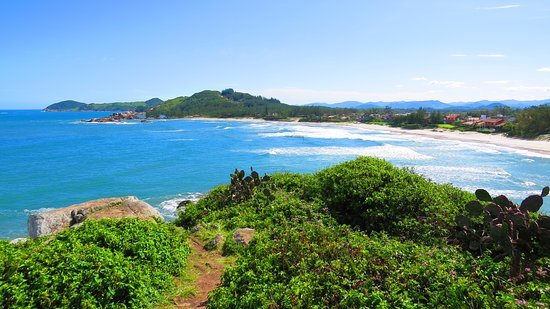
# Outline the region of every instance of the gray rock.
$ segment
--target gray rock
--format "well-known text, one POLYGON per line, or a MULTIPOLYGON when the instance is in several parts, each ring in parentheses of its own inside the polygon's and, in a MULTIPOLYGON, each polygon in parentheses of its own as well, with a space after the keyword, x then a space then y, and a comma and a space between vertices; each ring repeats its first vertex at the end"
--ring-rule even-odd
POLYGON ((220 234, 218 234, 209 242, 204 246, 205 249, 210 251, 215 249, 222 244, 223 244, 224 240, 224 236, 220 234))
POLYGON ((161 214, 151 206, 133 196, 113 198, 107 198, 90 201, 84 203, 72 205, 67 207, 30 215, 27 224, 29 235, 34 238, 46 235, 55 234, 63 230, 88 219, 134 217, 152 220, 156 218, 162 218, 161 214))
POLYGON ((255 233, 255 230, 251 228, 239 228, 233 233, 233 237, 237 244, 246 245, 248 245, 252 239, 255 233))
POLYGON ((16 245, 25 243, 30 239, 28 238, 16 238, 12 240, 11 239, 10 244, 12 244, 16 245))

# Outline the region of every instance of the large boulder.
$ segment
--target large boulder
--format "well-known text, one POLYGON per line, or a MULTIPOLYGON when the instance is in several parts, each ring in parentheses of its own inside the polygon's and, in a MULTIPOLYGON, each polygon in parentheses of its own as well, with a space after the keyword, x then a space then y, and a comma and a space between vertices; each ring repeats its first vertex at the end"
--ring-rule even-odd
POLYGON ((149 220, 162 219, 162 215, 150 205, 140 200, 133 196, 126 196, 128 197, 107 198, 90 201, 84 203, 72 205, 67 207, 30 215, 28 219, 28 231, 30 236, 34 238, 46 235, 55 234, 74 225, 78 224, 87 219, 115 218, 130 217, 140 218, 149 220))

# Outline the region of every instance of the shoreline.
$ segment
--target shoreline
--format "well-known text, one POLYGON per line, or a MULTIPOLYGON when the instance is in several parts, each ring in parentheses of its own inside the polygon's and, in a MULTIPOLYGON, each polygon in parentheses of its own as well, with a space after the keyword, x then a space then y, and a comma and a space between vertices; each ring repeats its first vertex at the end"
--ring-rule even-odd
POLYGON ((196 117, 172 119, 169 120, 186 120, 209 121, 255 122, 256 123, 262 122, 269 123, 283 123, 320 126, 344 126, 376 131, 385 131, 398 134, 407 135, 414 135, 441 140, 455 141, 475 143, 486 144, 514 149, 520 151, 529 151, 550 158, 550 141, 544 141, 530 140, 508 137, 498 133, 486 134, 475 132, 464 132, 441 129, 408 129, 372 124, 339 122, 301 122, 288 120, 282 121, 258 119, 256 118, 218 118, 196 117))

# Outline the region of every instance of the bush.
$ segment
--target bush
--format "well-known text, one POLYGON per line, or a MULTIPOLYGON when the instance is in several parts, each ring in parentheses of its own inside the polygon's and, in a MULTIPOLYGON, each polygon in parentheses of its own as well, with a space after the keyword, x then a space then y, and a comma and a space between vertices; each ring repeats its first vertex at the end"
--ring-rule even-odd
POLYGON ((368 231, 383 231, 391 235, 412 239, 431 241, 435 238, 451 235, 455 216, 474 195, 451 186, 436 184, 408 170, 396 168, 391 164, 383 160, 370 157, 363 157, 320 171, 316 176, 320 184, 320 198, 333 213, 340 222, 361 228, 368 231))
POLYGON ((237 265, 224 271, 221 286, 210 294, 209 307, 218 308, 295 307, 302 308, 349 307, 353 308, 376 307, 474 307, 513 307, 525 301, 532 307, 550 300, 550 259, 539 259, 527 273, 525 281, 513 283, 507 280, 508 261, 494 261, 489 255, 476 257, 458 247, 447 244, 445 238, 453 233, 455 216, 474 195, 451 186, 435 184, 407 170, 396 168, 381 159, 361 158, 310 175, 291 174, 287 173, 272 175, 270 182, 270 195, 256 189, 246 201, 223 203, 231 194, 226 186, 214 190, 201 201, 188 206, 189 213, 181 213, 177 224, 189 228, 199 222, 204 228, 196 234, 231 234, 236 228, 245 227, 256 228, 256 233, 249 247, 237 245, 229 236, 222 249, 224 255, 237 255, 237 265), (359 226, 364 232, 349 228, 359 226))
POLYGON ((237 260, 237 265, 224 271, 221 286, 209 295, 209 308, 321 308, 336 307, 347 308, 386 307, 446 307, 457 308, 466 306, 482 308, 516 305, 516 296, 533 304, 548 299, 547 290, 550 285, 538 282, 530 295, 515 295, 503 291, 511 285, 505 280, 506 267, 504 263, 496 263, 489 259, 475 260, 468 254, 463 254, 453 247, 440 248, 399 241, 383 235, 367 237, 358 232, 353 232, 344 226, 329 226, 307 223, 291 229, 277 228, 255 239, 237 260))
POLYGON ((0 307, 68 307, 79 308, 102 307, 147 307, 160 297, 161 293, 171 287, 173 276, 181 274, 185 266, 189 251, 185 234, 171 225, 133 219, 88 221, 80 227, 62 232, 54 238, 44 237, 15 247, 5 242, 0 243, 0 307))

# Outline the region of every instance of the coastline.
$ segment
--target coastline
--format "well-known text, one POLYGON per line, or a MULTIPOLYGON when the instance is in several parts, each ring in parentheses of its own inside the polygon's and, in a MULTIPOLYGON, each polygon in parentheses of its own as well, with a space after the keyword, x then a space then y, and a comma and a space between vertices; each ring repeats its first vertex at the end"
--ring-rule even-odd
POLYGON ((369 130, 382 131, 405 135, 413 135, 436 139, 485 144, 510 148, 520 151, 529 151, 550 158, 550 141, 544 141, 530 140, 508 137, 498 133, 486 134, 475 132, 464 132, 441 129, 415 129, 415 130, 372 124, 356 123, 317 122, 303 122, 284 120, 286 121, 278 121, 253 118, 218 118, 196 117, 190 117, 188 118, 171 119, 175 120, 221 121, 246 122, 258 122, 287 123, 304 125, 327 126, 345 126, 369 130))

